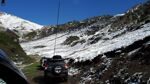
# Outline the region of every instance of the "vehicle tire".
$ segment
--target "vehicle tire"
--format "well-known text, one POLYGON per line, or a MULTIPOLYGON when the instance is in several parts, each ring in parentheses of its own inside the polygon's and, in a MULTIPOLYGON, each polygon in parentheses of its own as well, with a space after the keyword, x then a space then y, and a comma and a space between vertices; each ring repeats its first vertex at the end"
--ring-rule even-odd
POLYGON ((48 79, 47 78, 47 74, 48 73, 44 72, 44 80, 48 79))
POLYGON ((47 76, 45 74, 44 76, 44 80, 46 84, 50 81, 49 80, 47 76))
POLYGON ((65 82, 69 81, 68 80, 67 76, 66 79, 65 77, 63 81, 65 82))

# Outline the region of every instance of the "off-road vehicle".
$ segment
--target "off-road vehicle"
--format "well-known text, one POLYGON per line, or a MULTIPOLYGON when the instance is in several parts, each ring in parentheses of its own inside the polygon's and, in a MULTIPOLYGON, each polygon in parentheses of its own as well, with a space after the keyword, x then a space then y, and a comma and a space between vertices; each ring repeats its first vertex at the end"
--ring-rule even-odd
POLYGON ((44 77, 46 80, 46 81, 54 79, 64 79, 62 80, 67 81, 68 77, 68 68, 67 64, 66 64, 64 59, 61 59, 63 58, 59 55, 56 55, 51 58, 47 58, 47 60, 44 71, 44 77))

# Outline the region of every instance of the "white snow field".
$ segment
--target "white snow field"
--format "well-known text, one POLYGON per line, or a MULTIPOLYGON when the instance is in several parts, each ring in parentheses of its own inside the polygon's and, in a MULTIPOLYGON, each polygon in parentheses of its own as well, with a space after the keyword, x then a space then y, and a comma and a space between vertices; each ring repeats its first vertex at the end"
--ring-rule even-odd
MULTIPOLYGON (((100 35, 102 33, 106 33, 101 37, 104 38, 110 38, 106 40, 102 39, 100 39, 97 43, 93 44, 89 44, 89 40, 88 39, 95 35, 88 36, 83 33, 87 30, 85 29, 80 30, 82 31, 77 31, 70 33, 58 33, 58 37, 61 37, 57 39, 57 45, 56 54, 60 55, 65 58, 71 58, 75 59, 75 62, 80 61, 92 60, 93 59, 100 54, 106 53, 106 52, 110 51, 123 47, 125 47, 135 42, 136 41, 140 40, 148 36, 150 36, 150 23, 149 23, 142 26, 144 27, 137 30, 120 34, 123 32, 126 31, 126 28, 122 29, 124 30, 121 30, 111 33, 107 31, 110 27, 109 26, 98 31, 94 34, 96 35, 100 35), (80 43, 72 47, 69 45, 62 45, 62 44, 66 39, 66 38, 70 36, 79 36, 81 41, 83 38, 86 42, 82 44, 80 43), (120 36, 115 37, 116 35, 118 35, 120 36)), ((37 54, 41 56, 50 57, 51 57, 55 54, 53 54, 54 50, 54 42, 55 35, 51 35, 51 36, 46 37, 42 39, 34 41, 23 43, 21 43, 22 48, 24 49, 27 54, 37 54), (34 48, 37 46, 46 46, 44 47, 38 48, 34 48)))

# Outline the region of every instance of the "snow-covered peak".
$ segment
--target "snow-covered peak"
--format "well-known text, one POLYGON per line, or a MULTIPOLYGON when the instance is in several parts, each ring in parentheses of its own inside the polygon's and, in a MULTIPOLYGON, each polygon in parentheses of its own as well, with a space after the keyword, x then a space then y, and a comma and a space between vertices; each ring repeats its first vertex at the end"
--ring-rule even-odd
POLYGON ((0 22, 4 27, 9 29, 12 30, 14 29, 21 32, 26 33, 24 32, 29 32, 33 30, 41 29, 43 26, 30 21, 22 19, 18 17, 14 16, 10 14, 4 13, 0 13, 0 22))
POLYGON ((115 17, 124 16, 125 14, 123 12, 122 14, 117 14, 113 16, 115 17))

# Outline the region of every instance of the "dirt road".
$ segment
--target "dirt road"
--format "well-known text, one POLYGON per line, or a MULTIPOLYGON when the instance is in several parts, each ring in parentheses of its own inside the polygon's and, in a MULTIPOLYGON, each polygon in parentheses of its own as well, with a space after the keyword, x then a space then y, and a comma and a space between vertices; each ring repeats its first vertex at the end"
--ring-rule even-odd
POLYGON ((35 73, 36 73, 36 75, 31 77, 32 76, 29 77, 28 75, 27 77, 29 81, 30 84, 79 84, 77 78, 75 77, 70 76, 68 77, 68 81, 67 82, 63 82, 59 80, 57 80, 57 79, 52 81, 48 81, 48 82, 44 80, 44 71, 40 69, 37 69, 35 73))

